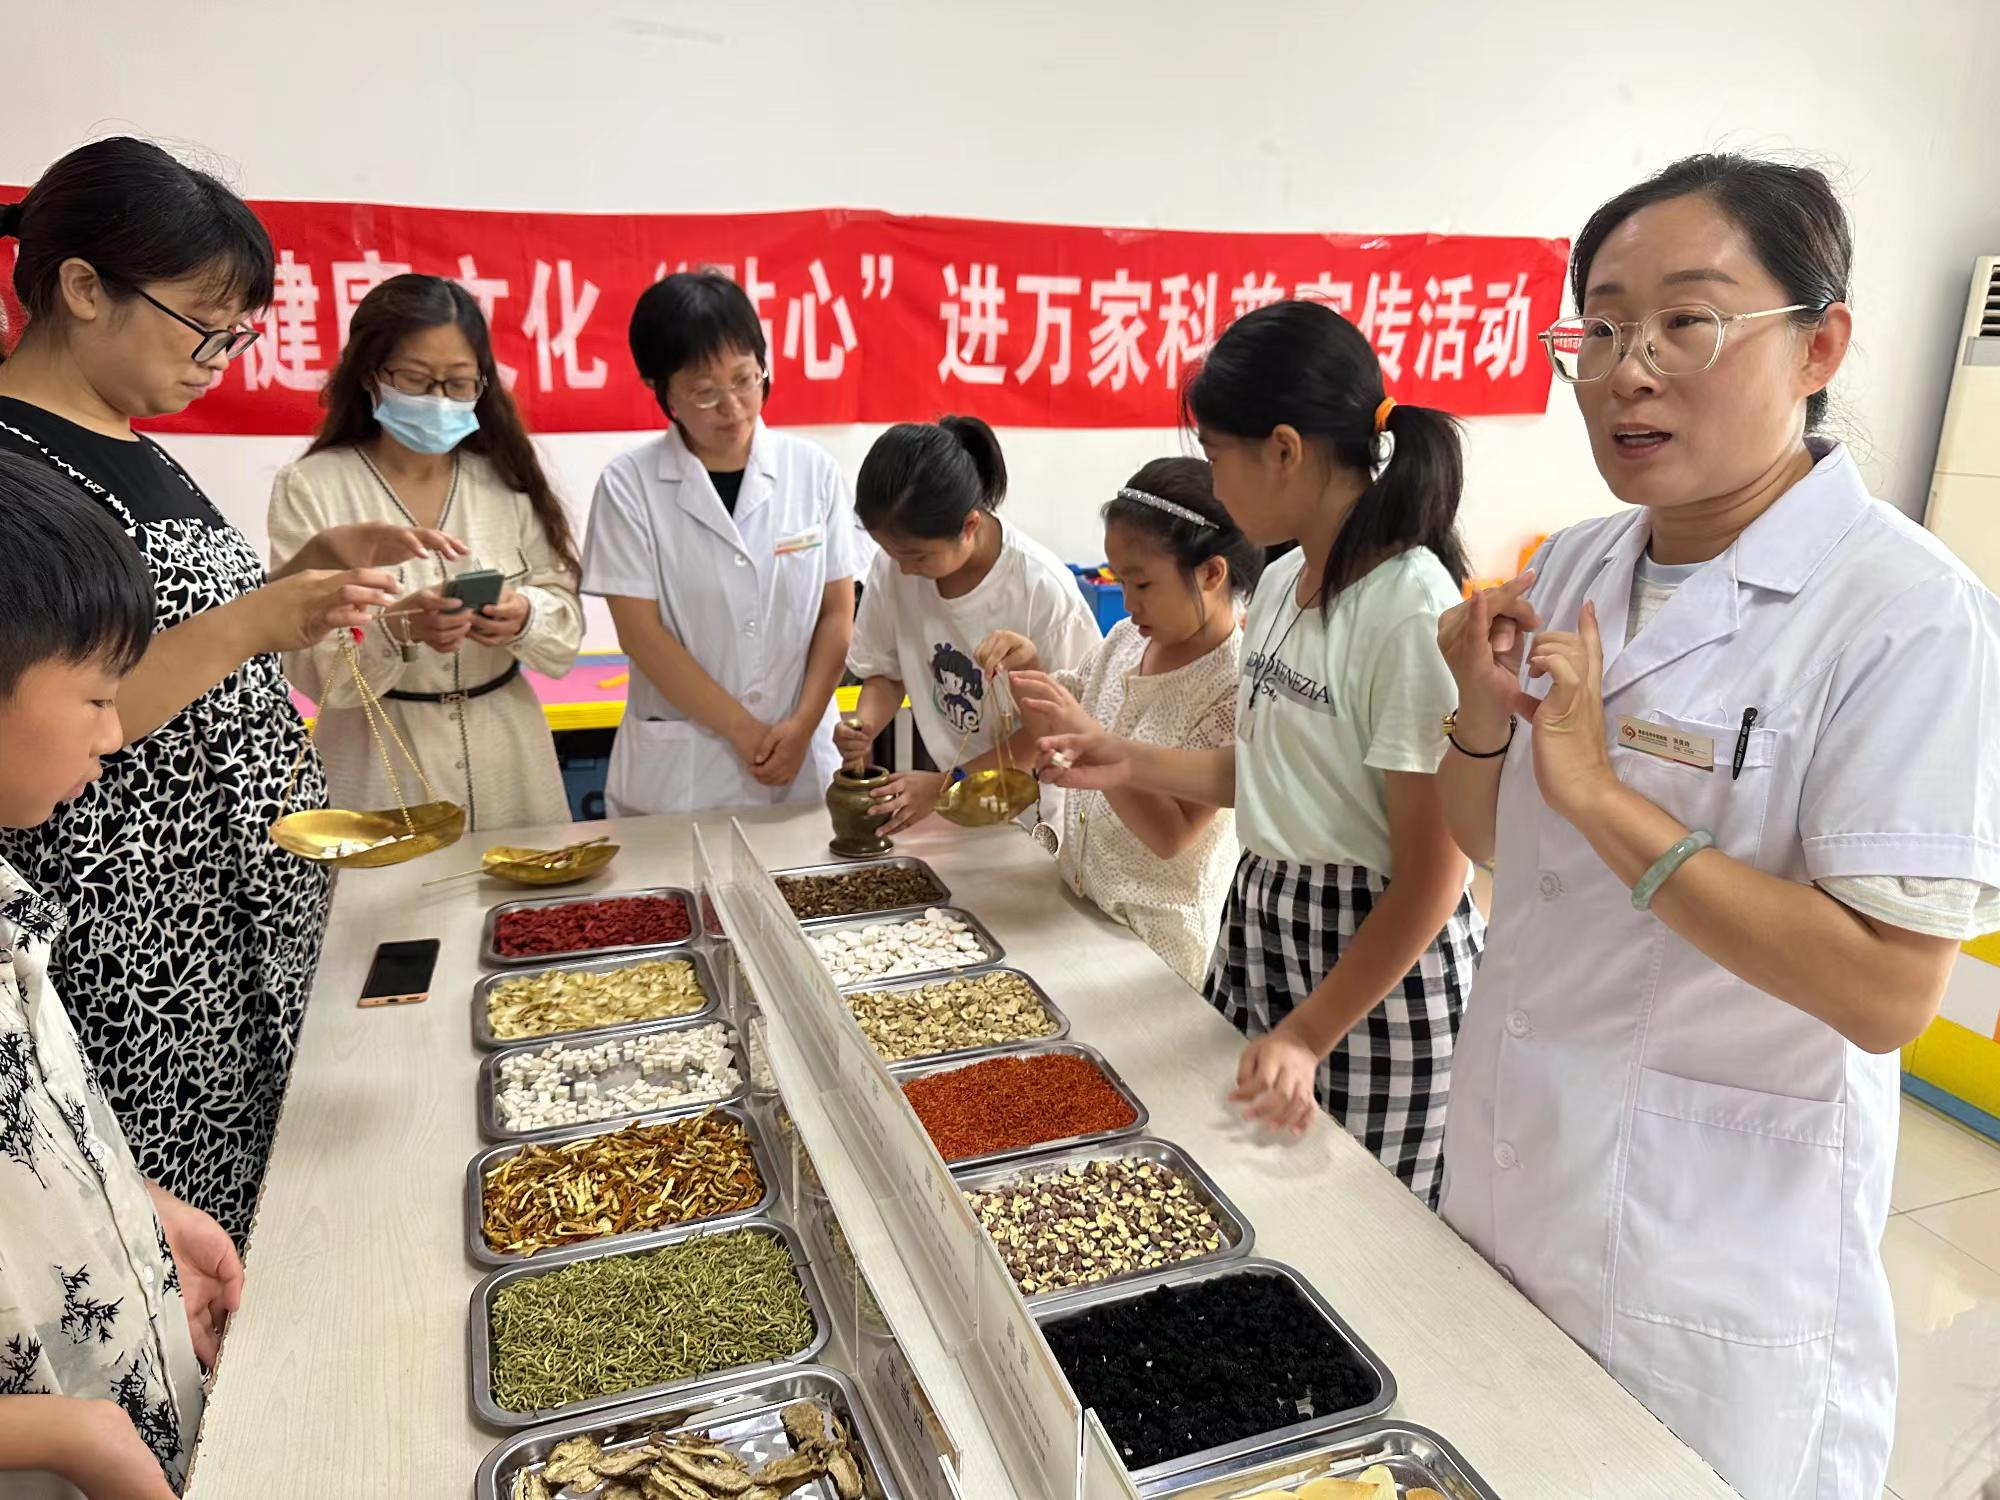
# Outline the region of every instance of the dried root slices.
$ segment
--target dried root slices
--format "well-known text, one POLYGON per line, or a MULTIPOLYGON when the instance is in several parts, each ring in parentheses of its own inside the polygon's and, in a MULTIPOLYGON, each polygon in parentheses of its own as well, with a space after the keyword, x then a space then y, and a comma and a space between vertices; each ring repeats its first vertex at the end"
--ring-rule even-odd
POLYGON ((560 1495, 590 1496, 592 1500, 781 1500, 812 1480, 828 1479, 842 1500, 860 1500, 865 1491, 861 1468, 846 1427, 817 1401, 790 1403, 779 1415, 794 1451, 753 1468, 728 1449, 697 1433, 650 1433, 644 1442, 606 1453, 596 1438, 585 1435, 556 1444, 538 1471, 525 1468, 516 1475, 508 1500, 554 1500, 560 1495))

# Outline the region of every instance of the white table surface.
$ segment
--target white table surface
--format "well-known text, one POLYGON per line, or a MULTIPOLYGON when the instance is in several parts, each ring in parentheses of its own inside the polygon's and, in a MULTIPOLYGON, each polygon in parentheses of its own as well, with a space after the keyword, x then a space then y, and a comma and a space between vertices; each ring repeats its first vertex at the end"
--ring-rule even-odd
MULTIPOLYGON (((489 835, 432 858, 388 870, 344 872, 252 1242, 244 1303, 230 1331, 211 1397, 190 1493, 197 1500, 466 1495, 478 1463, 503 1436, 476 1424, 468 1402, 467 1299, 482 1272, 466 1255, 462 1199, 465 1165, 478 1150, 469 1001, 484 910, 528 892, 476 878, 423 890, 421 882, 475 862, 489 835), (354 1002, 378 942, 434 936, 443 942, 429 1003, 363 1011, 354 1002)), ((1224 1102, 1241 1038, 1136 939, 1058 886, 1051 860, 1013 829, 967 834, 936 821, 899 841, 897 852, 925 858, 1073 1020, 1075 1038, 1099 1048, 1152 1110, 1151 1133, 1177 1141, 1219 1182, 1255 1228, 1256 1252, 1299 1267, 1375 1349, 1401 1385, 1396 1415, 1442 1432, 1507 1500, 1587 1496, 1725 1500, 1734 1492, 1345 1134, 1322 1119, 1302 1142, 1260 1142, 1239 1127, 1224 1102)), ((607 875, 567 893, 690 882, 690 819, 655 818, 608 825, 624 848, 607 875)), ((770 868, 824 862, 828 825, 821 808, 744 816, 751 841, 770 868)), ((496 841, 552 845, 601 830, 565 824, 496 841)), ((727 845, 727 818, 702 818, 712 854, 727 845)), ((968 1475, 967 1495, 1004 1494, 989 1475, 968 1475)))

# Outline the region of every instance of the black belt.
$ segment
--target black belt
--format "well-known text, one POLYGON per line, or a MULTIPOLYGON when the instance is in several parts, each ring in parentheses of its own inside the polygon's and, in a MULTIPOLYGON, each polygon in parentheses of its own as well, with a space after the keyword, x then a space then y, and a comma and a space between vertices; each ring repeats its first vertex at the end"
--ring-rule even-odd
POLYGON ((485 696, 506 687, 520 675, 520 664, 516 660, 499 676, 481 685, 460 691, 437 693, 414 692, 397 689, 385 692, 380 696, 397 701, 440 704, 456 704, 485 696))

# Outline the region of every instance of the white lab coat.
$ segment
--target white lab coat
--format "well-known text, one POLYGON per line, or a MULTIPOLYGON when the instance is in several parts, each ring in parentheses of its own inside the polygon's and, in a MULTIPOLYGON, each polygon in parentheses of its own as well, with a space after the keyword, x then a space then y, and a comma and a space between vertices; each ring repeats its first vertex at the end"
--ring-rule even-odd
MULTIPOLYGON (((798 704, 811 640, 827 583, 854 575, 852 494, 831 455, 810 442, 770 430, 759 421, 733 518, 676 429, 613 460, 599 480, 586 539, 583 592, 658 600, 661 621, 727 693, 768 724, 790 715, 798 704)), ((838 768, 831 703, 795 782, 781 789, 759 785, 725 739, 683 717, 635 667, 607 778, 607 811, 618 816, 818 800, 838 768)))
MULTIPOLYGON (((1749 1500, 1877 1500, 1893 1434, 1897 1360, 1888 1286, 1880 1258, 1897 1134, 1898 1058, 1866 1054, 1815 1018, 1738 980, 1646 913, 1570 824, 1546 808, 1535 783, 1533 730, 1520 725, 1500 786, 1493 923, 1454 1059, 1441 1214, 1749 1500)), ((1585 599, 1595 602, 1604 642, 1607 735, 1619 777, 1734 858, 1797 882, 1867 874, 2000 880, 2000 603, 1932 537, 1869 495, 1843 449, 1819 445, 1815 469, 1679 590, 1654 622, 1624 645, 1632 575, 1650 534, 1641 509, 1572 528, 1542 550, 1532 598, 1551 629, 1574 630, 1585 599), (1713 742, 1714 771, 1700 771, 1619 745, 1620 716, 1651 720, 1713 742), (1730 772, 1745 710, 1754 706, 1740 777, 1730 772)))

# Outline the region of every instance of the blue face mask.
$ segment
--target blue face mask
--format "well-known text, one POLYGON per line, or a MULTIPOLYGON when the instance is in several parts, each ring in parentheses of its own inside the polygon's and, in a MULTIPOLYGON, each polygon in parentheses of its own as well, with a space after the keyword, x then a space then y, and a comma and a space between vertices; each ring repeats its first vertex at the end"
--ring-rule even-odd
POLYGON ((383 385, 377 389, 373 415, 390 437, 415 452, 437 455, 449 452, 480 428, 474 402, 458 401, 435 395, 412 396, 383 385))

